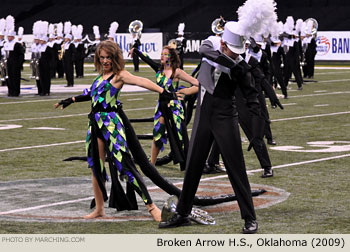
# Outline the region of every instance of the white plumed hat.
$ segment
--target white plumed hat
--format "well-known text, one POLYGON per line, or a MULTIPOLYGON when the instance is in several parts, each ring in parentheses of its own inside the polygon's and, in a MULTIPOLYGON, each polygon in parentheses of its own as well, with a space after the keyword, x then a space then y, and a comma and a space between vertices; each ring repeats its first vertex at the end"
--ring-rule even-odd
POLYGON ((9 15, 6 18, 6 32, 7 36, 16 36, 15 25, 15 20, 13 16, 9 15))
POLYGON ((180 23, 178 26, 178 35, 184 35, 185 23, 180 23))
POLYGON ((3 18, 1 19, 0 20, 0 35, 5 35, 6 20, 3 18))
POLYGON ((100 37, 99 26, 95 25, 93 27, 93 32, 95 36, 95 39, 99 39, 100 37))
POLYGON ((109 33, 108 37, 110 38, 114 38, 117 30, 119 26, 118 22, 115 21, 111 23, 109 29, 109 33))

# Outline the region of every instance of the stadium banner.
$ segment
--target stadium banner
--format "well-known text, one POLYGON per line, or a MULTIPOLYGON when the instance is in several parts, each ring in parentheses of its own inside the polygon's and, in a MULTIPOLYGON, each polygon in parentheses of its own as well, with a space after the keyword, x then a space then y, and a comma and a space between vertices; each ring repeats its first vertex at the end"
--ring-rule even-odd
MULTIPOLYGON (((31 58, 31 47, 33 43, 34 39, 34 35, 30 34, 24 34, 22 37, 22 41, 20 42, 24 42, 25 46, 25 60, 30 60, 31 58)), ((18 42, 18 39, 15 40, 18 42)))
POLYGON ((334 32, 336 31, 326 31, 322 32, 317 32, 316 44, 317 46, 317 52, 315 60, 333 60, 350 61, 350 32, 344 31, 334 32))
MULTIPOLYGON (((141 44, 139 50, 147 54, 151 59, 155 59, 159 60, 160 58, 163 45, 163 34, 161 33, 142 33, 141 40, 140 38, 141 44)), ((128 54, 132 45, 132 35, 129 33, 117 33, 115 36, 115 40, 122 50, 124 59, 131 59, 131 56, 128 56, 128 54)))

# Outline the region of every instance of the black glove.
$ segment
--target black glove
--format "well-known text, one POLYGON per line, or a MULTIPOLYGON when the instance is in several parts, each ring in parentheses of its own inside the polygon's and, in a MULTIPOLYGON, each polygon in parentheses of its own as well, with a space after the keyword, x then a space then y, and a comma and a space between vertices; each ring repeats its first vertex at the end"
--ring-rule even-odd
POLYGON ((279 109, 284 109, 284 108, 278 99, 276 100, 272 100, 271 103, 272 108, 275 109, 277 106, 281 108, 279 109))
POLYGON ((247 74, 247 73, 251 68, 251 66, 247 64, 244 60, 240 61, 240 62, 230 69, 230 75, 233 77, 239 78, 247 74))
POLYGON ((175 92, 170 92, 165 89, 164 89, 162 93, 159 96, 159 101, 163 102, 166 101, 164 102, 169 102, 171 100, 176 100, 178 99, 175 92))
POLYGON ((62 100, 59 102, 59 105, 62 105, 63 108, 65 108, 69 106, 69 105, 73 103, 73 99, 71 98, 66 98, 68 99, 62 100))

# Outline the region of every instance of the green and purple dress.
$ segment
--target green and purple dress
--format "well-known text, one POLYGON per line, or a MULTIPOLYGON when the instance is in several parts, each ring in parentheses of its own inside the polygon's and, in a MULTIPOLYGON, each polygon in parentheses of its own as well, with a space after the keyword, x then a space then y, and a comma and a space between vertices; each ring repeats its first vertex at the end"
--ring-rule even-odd
MULTIPOLYGON (((187 129, 185 121, 184 105, 181 100, 172 100, 168 103, 158 101, 155 110, 154 120, 153 137, 157 147, 163 151, 168 137, 170 143, 171 151, 174 163, 180 163, 181 170, 184 170, 186 159, 189 139, 188 138, 187 129), (160 124, 160 117, 164 117, 165 124, 160 124)), ((156 73, 156 84, 170 92, 177 92, 179 89, 179 82, 175 82, 172 75, 169 79, 166 77, 164 72, 161 69, 161 65, 155 62, 145 54, 141 52, 136 47, 133 52, 149 65, 156 73)))
POLYGON ((105 144, 105 148, 107 153, 107 160, 109 164, 112 181, 112 186, 110 202, 110 206, 121 210, 138 208, 132 192, 135 191, 141 196, 145 204, 151 204, 152 201, 143 180, 130 156, 126 139, 126 132, 123 122, 118 112, 121 108, 121 104, 118 99, 120 93, 120 89, 115 88, 110 82, 114 75, 105 80, 100 75, 95 80, 89 90, 84 90, 84 95, 89 95, 91 99, 92 105, 91 113, 89 115, 89 122, 86 143, 87 160, 89 165, 92 169, 95 176, 103 193, 105 200, 108 198, 104 184, 108 177, 107 173, 102 161, 99 157, 97 139, 98 138, 102 139, 105 144), (119 181, 118 176, 127 182, 127 193, 125 195, 119 181))

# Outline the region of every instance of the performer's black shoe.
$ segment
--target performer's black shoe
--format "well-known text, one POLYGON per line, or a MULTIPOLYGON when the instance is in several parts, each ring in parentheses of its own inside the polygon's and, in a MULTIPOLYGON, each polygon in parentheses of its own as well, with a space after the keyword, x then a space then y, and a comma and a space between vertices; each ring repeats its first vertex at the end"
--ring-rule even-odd
POLYGON ((191 221, 188 216, 183 216, 177 213, 175 213, 170 219, 165 222, 160 222, 158 226, 160 228, 173 228, 181 226, 187 226, 191 225, 191 221))
POLYGON ((274 139, 268 139, 267 142, 269 145, 277 145, 277 144, 274 139))
POLYGON ((247 220, 249 219, 245 220, 245 225, 243 226, 242 233, 245 234, 253 234, 257 233, 258 229, 258 224, 256 220, 247 220))
POLYGON ((225 172, 225 169, 222 169, 219 164, 205 164, 205 166, 203 170, 203 174, 213 174, 225 172))
POLYGON ((155 165, 159 165, 159 166, 167 164, 173 160, 172 155, 171 157, 171 153, 168 153, 170 154, 164 156, 160 158, 157 158, 155 165))
POLYGON ((261 178, 273 177, 274 173, 273 175, 273 171, 271 167, 267 168, 264 168, 264 171, 262 175, 261 174, 261 178))
POLYGON ((303 90, 303 87, 298 87, 297 90, 303 90))

